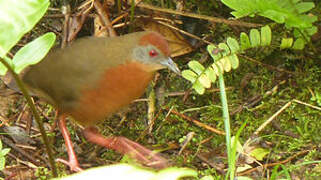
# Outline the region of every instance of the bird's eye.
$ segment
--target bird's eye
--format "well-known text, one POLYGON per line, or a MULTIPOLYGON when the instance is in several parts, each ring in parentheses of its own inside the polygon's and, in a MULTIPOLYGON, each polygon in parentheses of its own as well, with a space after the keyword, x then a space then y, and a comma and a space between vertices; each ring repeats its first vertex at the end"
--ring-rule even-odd
POLYGON ((158 52, 154 49, 153 49, 149 51, 149 55, 150 57, 154 57, 158 55, 158 52))

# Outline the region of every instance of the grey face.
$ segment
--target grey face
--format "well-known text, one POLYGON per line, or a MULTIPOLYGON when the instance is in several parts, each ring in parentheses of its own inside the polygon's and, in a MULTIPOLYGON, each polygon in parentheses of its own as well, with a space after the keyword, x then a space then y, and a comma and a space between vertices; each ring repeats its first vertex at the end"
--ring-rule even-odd
POLYGON ((149 65, 158 66, 159 68, 157 69, 168 68, 179 75, 180 73, 180 71, 177 66, 172 60, 170 57, 166 56, 158 49, 152 45, 148 45, 146 46, 140 46, 136 48, 134 48, 133 53, 133 55, 134 59, 139 61, 144 64, 149 65))

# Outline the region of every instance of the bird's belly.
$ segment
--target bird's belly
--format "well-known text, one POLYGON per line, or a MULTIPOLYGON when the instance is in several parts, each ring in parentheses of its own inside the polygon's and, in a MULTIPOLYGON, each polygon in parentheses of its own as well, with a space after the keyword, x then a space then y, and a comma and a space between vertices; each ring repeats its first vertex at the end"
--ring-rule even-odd
POLYGON ((127 64, 118 66, 115 68, 111 68, 107 70, 94 88, 84 90, 77 106, 71 111, 66 113, 74 118, 74 120, 84 126, 92 125, 104 119, 121 108, 129 104, 134 100, 140 97, 144 93, 145 89, 150 81, 153 77, 153 73, 150 73, 143 70, 138 63, 129 63, 127 64))

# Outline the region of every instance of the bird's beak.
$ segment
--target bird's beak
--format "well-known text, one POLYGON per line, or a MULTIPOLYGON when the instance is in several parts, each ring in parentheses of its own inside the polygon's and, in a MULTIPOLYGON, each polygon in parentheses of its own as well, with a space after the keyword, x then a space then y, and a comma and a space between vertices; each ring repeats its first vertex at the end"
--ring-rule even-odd
POLYGON ((179 75, 181 74, 181 73, 175 62, 169 57, 168 58, 160 62, 160 64, 161 64, 166 67, 168 68, 175 73, 179 75))

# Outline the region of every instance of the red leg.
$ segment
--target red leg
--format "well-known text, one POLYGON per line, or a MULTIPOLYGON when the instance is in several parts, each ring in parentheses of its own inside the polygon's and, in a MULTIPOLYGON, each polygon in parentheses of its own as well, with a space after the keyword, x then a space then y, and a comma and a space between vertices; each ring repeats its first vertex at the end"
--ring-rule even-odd
POLYGON ((68 132, 65 121, 65 116, 63 115, 62 114, 59 118, 59 127, 65 141, 65 146, 66 146, 69 159, 69 161, 68 162, 62 159, 57 159, 57 161, 61 162, 69 166, 72 171, 77 171, 75 172, 82 171, 82 170, 79 165, 76 154, 75 154, 69 132, 68 132))
POLYGON ((159 169, 164 168, 168 166, 167 160, 163 158, 155 153, 139 144, 124 137, 105 137, 99 133, 97 129, 93 127, 88 127, 84 129, 84 135, 88 141, 106 147, 106 148, 115 150, 122 154, 124 154, 128 155, 133 158, 145 165, 148 166, 159 169))

